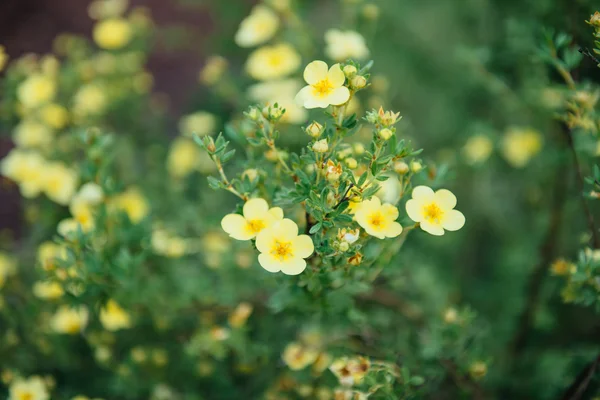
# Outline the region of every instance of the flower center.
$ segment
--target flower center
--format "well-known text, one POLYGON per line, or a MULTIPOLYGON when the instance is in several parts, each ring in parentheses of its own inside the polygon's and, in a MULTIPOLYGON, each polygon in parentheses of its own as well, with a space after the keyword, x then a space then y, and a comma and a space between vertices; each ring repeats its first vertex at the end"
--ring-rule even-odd
POLYGON ((276 67, 281 65, 283 60, 281 56, 279 55, 271 55, 269 59, 269 63, 272 67, 276 67))
POLYGON ((22 392, 24 393, 20 393, 18 397, 19 400, 33 400, 33 394, 29 392, 22 392))
POLYGON ((274 244, 270 253, 275 257, 282 261, 293 256, 291 242, 281 242, 276 240, 274 244))
POLYGON ((369 218, 369 221, 372 226, 376 228, 381 228, 384 224, 384 220, 383 216, 380 212, 376 212, 376 213, 371 214, 369 218))
POLYGON ((424 207, 424 216, 427 221, 431 223, 440 223, 441 218, 442 218, 444 213, 436 203, 432 203, 424 207))
POLYGON ((68 321, 66 325, 65 330, 67 333, 74 334, 78 333, 81 329, 81 325, 79 321, 75 320, 70 320, 72 321, 68 321))
POLYGON ((327 78, 325 79, 320 81, 312 85, 313 88, 316 94, 320 96, 324 96, 328 94, 332 91, 333 87, 333 86, 327 78))
POLYGON ((256 219, 258 220, 252 220, 248 221, 248 229, 253 233, 259 233, 263 228, 264 230, 265 226, 264 221, 260 220, 256 219))

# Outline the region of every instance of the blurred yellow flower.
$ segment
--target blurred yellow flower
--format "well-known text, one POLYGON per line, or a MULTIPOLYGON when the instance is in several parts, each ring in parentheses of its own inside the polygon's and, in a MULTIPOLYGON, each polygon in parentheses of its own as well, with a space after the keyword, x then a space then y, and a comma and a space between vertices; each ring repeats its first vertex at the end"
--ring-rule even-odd
POLYGON ((9 58, 5 50, 4 46, 1 46, 0 44, 0 72, 2 71, 7 63, 9 58))
POLYGON ((103 19, 108 18, 119 17, 123 15, 127 8, 129 4, 129 0, 94 0, 88 7, 88 14, 90 18, 95 19, 103 19))
POLYGON ((229 214, 224 217, 221 222, 222 229, 231 237, 237 240, 249 240, 254 238, 263 230, 269 227, 278 221, 283 219, 283 210, 278 207, 269 208, 268 203, 263 198, 255 198, 247 201, 243 207, 243 215, 237 214, 229 214))
POLYGON ((318 352, 297 342, 292 342, 287 345, 282 355, 282 359, 289 368, 293 370, 299 370, 303 369, 314 362, 318 356, 318 352))
POLYGON ((9 388, 9 395, 8 400, 49 400, 50 396, 47 388, 42 378, 38 376, 33 376, 26 379, 20 378, 12 382, 9 388))
POLYGON ((59 162, 53 162, 45 165, 42 177, 43 181, 43 188, 44 192, 50 199, 59 204, 64 205, 69 204, 77 189, 78 179, 78 175, 76 171, 59 162))
POLYGON ((193 135, 204 136, 213 133, 217 125, 217 118, 211 113, 204 111, 200 111, 183 116, 179 122, 179 130, 181 134, 188 137, 192 137, 193 135))
POLYGON ((50 323, 52 330, 57 333, 74 335, 79 333, 87 326, 89 314, 87 308, 83 306, 73 307, 61 305, 52 317, 50 323))
POLYGON ((463 148, 463 154, 465 158, 467 163, 473 165, 482 163, 488 159, 493 150, 493 142, 487 136, 482 134, 471 136, 466 143, 463 148))
POLYGON ((338 379, 341 385, 352 386, 356 384, 360 384, 370 369, 370 361, 364 357, 348 358, 350 357, 343 357, 337 359, 331 364, 329 368, 338 379))
POLYGON ((291 219, 283 219, 261 231, 256 238, 256 246, 259 252, 258 260, 261 266, 266 270, 270 272, 275 273, 280 271, 287 275, 297 275, 304 271, 307 265, 305 259, 309 257, 314 251, 314 245, 312 239, 307 235, 298 235, 298 226, 291 219))
POLYGON ((35 296, 41 299, 53 300, 62 297, 64 293, 62 286, 58 282, 50 281, 39 281, 34 283, 32 290, 35 296))
POLYGON ((304 71, 304 78, 308 85, 301 89, 296 98, 296 102, 300 105, 308 109, 317 108, 325 108, 331 105, 340 105, 346 103, 350 97, 349 89, 344 86, 345 76, 338 63, 329 68, 326 63, 322 61, 314 61, 307 65, 304 71))
POLYGON ((16 261, 10 256, 4 253, 0 253, 0 288, 3 287, 7 277, 15 274, 16 270, 16 261))
POLYGON ((246 64, 246 70, 251 77, 258 80, 273 80, 282 78, 296 71, 300 66, 301 62, 301 58, 297 51, 290 44, 284 43, 280 43, 275 45, 262 47, 251 53, 246 64))
POLYGON ((245 302, 242 302, 232 311, 228 318, 229 325, 233 328, 238 328, 244 325, 251 314, 253 310, 253 306, 249 303, 245 302))
POLYGON ((51 103, 43 107, 41 111, 41 117, 42 121, 52 128, 58 130, 63 129, 67 125, 69 116, 67 109, 60 105, 55 103, 51 103))
POLYGON ((97 184, 93 182, 87 182, 81 186, 76 194, 73 199, 73 202, 79 202, 91 205, 96 205, 100 203, 104 200, 104 193, 102 188, 97 184))
POLYGON ((396 237, 402 233, 402 226, 396 220, 399 214, 398 209, 391 204, 382 204, 378 196, 371 199, 362 201, 357 207, 355 213, 355 218, 359 225, 364 229, 366 233, 379 239, 392 238, 396 237))
POLYGON ((418 186, 413 189, 412 198, 406 204, 406 210, 409 217, 414 221, 420 223, 421 229, 433 235, 440 236, 444 234, 444 230, 455 231, 461 229, 465 223, 465 218, 462 213, 454 209, 458 200, 449 190, 441 189, 435 192, 431 188, 424 186, 418 186))
POLYGON ((141 192, 136 188, 131 187, 124 192, 118 195, 113 199, 113 203, 116 208, 125 212, 133 223, 137 223, 147 216, 150 210, 148 202, 141 192))
POLYGON ((42 156, 35 152, 26 152, 16 149, 14 149, 0 162, 0 172, 5 176, 13 180, 18 183, 22 195, 27 198, 32 198, 37 196, 43 189, 43 181, 42 177, 46 162, 42 156))
POLYGON ((213 55, 208 58, 203 68, 199 74, 199 82, 208 85, 213 85, 217 83, 222 77, 227 69, 228 63, 226 59, 218 55, 213 55))
POLYGON ((345 61, 351 58, 361 60, 366 58, 370 55, 364 37, 357 32, 349 30, 350 31, 342 31, 335 29, 331 29, 326 32, 325 39, 327 45, 325 52, 329 58, 339 62, 345 61))
POLYGON ((24 81, 17 89, 17 96, 22 105, 28 108, 33 108, 53 100, 56 94, 56 84, 54 80, 46 75, 38 74, 33 74, 24 81))
POLYGON ((99 85, 93 84, 88 84, 81 87, 75 95, 73 101, 73 110, 76 115, 82 117, 99 114, 103 112, 107 104, 107 98, 104 90, 99 85))
POLYGON ((131 318, 128 312, 124 310, 121 306, 112 299, 110 299, 100 311, 99 319, 104 328, 110 331, 116 331, 122 329, 126 329, 131 327, 131 318))
POLYGON ((273 37, 279 27, 279 19, 275 12, 263 5, 257 5, 252 10, 249 16, 242 21, 238 30, 235 36, 235 42, 241 47, 252 47, 264 43, 273 37))
POLYGON ((132 30, 129 24, 125 19, 119 18, 110 18, 96 23, 93 30, 93 39, 100 48, 108 50, 114 50, 123 48, 131 41, 132 35, 132 30))
POLYGON ((523 168, 528 164, 531 158, 538 154, 542 147, 543 143, 542 135, 537 131, 531 128, 520 128, 514 127, 508 129, 502 141, 502 152, 505 158, 510 165, 516 168, 523 168))
POLYGON ((170 175, 176 178, 182 178, 188 175, 198 169, 200 160, 200 148, 191 140, 184 137, 178 137, 172 142, 167 159, 167 169, 170 175))
POLYGON ((390 175, 388 179, 384 181, 379 182, 380 188, 376 194, 377 197, 384 203, 396 204, 400 199, 402 192, 402 185, 398 178, 394 175, 390 175))
POLYGON ((35 148, 46 147, 54 140, 53 131, 43 124, 33 120, 22 120, 15 128, 13 134, 13 139, 17 147, 28 148, 35 148))
POLYGON ((250 100, 265 104, 273 105, 276 103, 281 107, 286 110, 279 122, 294 124, 301 124, 307 121, 308 115, 307 111, 303 108, 298 106, 295 101, 295 97, 302 86, 300 81, 293 79, 286 80, 263 82, 252 85, 248 89, 248 96, 250 100))
POLYGON ((182 257, 186 252, 188 248, 186 240, 183 238, 171 235, 166 231, 162 229, 154 229, 152 233, 151 242, 153 250, 158 254, 174 258, 182 257))
POLYGON ((57 264, 60 260, 64 260, 68 257, 67 251, 65 247, 56 243, 47 241, 48 242, 44 242, 38 247, 37 256, 38 261, 43 269, 49 271, 56 269, 57 264))
POLYGON ((566 260, 561 258, 556 260, 551 264, 550 268, 552 275, 562 276, 570 274, 576 272, 578 266, 566 260))

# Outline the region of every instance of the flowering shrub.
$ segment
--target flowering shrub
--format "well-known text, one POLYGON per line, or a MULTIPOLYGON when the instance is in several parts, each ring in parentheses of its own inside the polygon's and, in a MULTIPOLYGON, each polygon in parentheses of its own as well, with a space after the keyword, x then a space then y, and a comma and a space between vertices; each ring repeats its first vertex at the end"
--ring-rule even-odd
MULTIPOLYGON (((398 34, 413 21, 430 21, 427 3, 411 6, 404 15, 396 2, 303 2, 264 0, 240 14, 226 40, 236 47, 208 57, 198 75, 202 90, 211 94, 173 121, 145 63, 162 32, 145 8, 131 8, 126 0, 94 0, 87 11, 95 22, 90 39, 65 33, 55 38, 52 53, 11 58, 0 46, 0 128, 15 146, 0 161, 5 187, 22 196, 23 228, 19 234, 0 236, 0 345, 2 394, 11 400, 83 399, 373 399, 484 398, 581 399, 597 396, 598 360, 597 328, 600 287, 600 237, 595 222, 594 201, 600 198, 600 169, 595 165, 599 132, 597 68, 600 51, 600 12, 592 14, 575 37, 526 24, 531 16, 518 14, 506 24, 507 37, 481 43, 515 57, 515 66, 495 66, 477 46, 459 48, 434 70, 440 74, 432 90, 423 74, 437 63, 422 27, 416 35, 398 34), (401 58, 389 50, 411 36, 401 58), (451 68, 461 79, 448 79, 451 68)), ((453 20, 484 15, 484 4, 453 12, 453 20)), ((209 2, 214 13, 235 14, 229 2, 209 2)), ((513 13, 510 2, 491 2, 504 17, 513 13)), ((551 2, 536 0, 535 17, 541 19, 551 2)), ((436 35, 453 31, 444 22, 432 27, 436 35)), ((445 6, 436 4, 436 16, 446 16, 445 6)))

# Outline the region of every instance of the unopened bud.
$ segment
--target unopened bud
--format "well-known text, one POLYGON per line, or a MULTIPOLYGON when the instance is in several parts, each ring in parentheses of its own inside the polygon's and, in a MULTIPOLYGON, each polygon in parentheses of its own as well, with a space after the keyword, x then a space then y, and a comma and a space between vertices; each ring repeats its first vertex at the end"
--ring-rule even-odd
POLYGON ((308 135, 314 138, 318 138, 322 133, 324 129, 322 125, 315 121, 313 121, 305 130, 308 135))
POLYGON ((345 161, 346 165, 351 169, 355 169, 358 167, 358 163, 356 159, 352 158, 347 158, 345 161))
POLYGON ((247 177, 250 181, 254 181, 257 179, 258 175, 258 170, 256 169, 247 169, 241 174, 242 178, 247 177))
POLYGON ((361 143, 354 143, 353 148, 354 153, 357 155, 361 155, 365 152, 365 148, 363 144, 361 143))
POLYGON ((469 369, 469 372, 472 378, 477 379, 475 380, 480 379, 484 377, 487 373, 487 364, 481 361, 477 361, 472 364, 469 369))
POLYGON ((245 113, 246 116, 251 120, 256 122, 257 121, 260 119, 260 113, 258 109, 254 107, 251 107, 248 112, 245 113))
POLYGON ((351 86, 357 89, 361 89, 365 87, 367 83, 367 81, 365 77, 360 75, 355 75, 351 80, 351 86))
POLYGON ((422 165, 419 161, 412 161, 410 164, 410 169, 411 169, 413 173, 417 173, 422 170, 423 166, 422 165))
POLYGON ((348 79, 352 78, 358 71, 356 67, 352 65, 346 65, 343 69, 343 71, 345 75, 348 79))
POLYGON ((591 25, 597 28, 600 28, 600 12, 598 11, 597 11, 589 18, 591 19, 587 22, 591 25))
POLYGON ((321 139, 313 144, 312 149, 314 151, 317 153, 324 153, 328 151, 329 150, 328 146, 327 139, 321 139))
POLYGON ((458 318, 458 313, 456 309, 454 308, 448 308, 444 313, 443 318, 445 323, 449 324, 453 324, 457 322, 458 318))
POLYGON ((377 5, 373 4, 368 4, 363 7, 363 8, 362 12, 365 18, 372 20, 376 20, 379 16, 379 8, 377 5))
POLYGON ((397 161, 399 162, 394 163, 394 171, 399 174, 402 175, 403 175, 409 172, 409 165, 402 161, 397 161))
POLYGON ((379 137, 386 141, 390 139, 393 135, 394 134, 393 131, 387 128, 385 128, 379 131, 379 137))
POLYGON ((345 252, 349 250, 349 246, 350 247, 348 242, 342 241, 339 245, 339 250, 343 252, 345 252))

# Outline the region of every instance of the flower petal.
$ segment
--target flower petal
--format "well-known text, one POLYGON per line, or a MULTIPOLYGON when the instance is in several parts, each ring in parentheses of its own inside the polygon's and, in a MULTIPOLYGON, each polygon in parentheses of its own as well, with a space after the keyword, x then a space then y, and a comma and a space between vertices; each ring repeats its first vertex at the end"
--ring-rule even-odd
POLYGON ((292 243, 294 255, 302 258, 306 258, 310 256, 314 251, 314 245, 312 239, 307 235, 300 235, 294 239, 292 243))
POLYGON ((456 206, 457 200, 453 193, 446 189, 441 189, 435 192, 435 197, 439 205, 442 209, 449 210, 453 209, 456 206))
POLYGON ((425 231, 431 234, 431 235, 440 236, 444 235, 444 230, 441 225, 435 224, 433 224, 427 221, 422 221, 420 224, 421 228, 425 231))
POLYGON ((338 88, 333 90, 333 92, 326 97, 326 100, 329 104, 334 105, 341 105, 345 103, 349 100, 350 96, 350 94, 349 89, 344 86, 338 88))
POLYGON ((289 219, 283 219, 278 221, 272 226, 274 238, 283 240, 287 239, 288 240, 296 238, 298 235, 298 228, 297 224, 293 221, 289 219))
POLYGON ((222 219, 221 224, 222 229, 231 237, 237 240, 249 240, 255 236, 251 231, 247 229, 247 222, 245 218, 241 215, 237 214, 228 214, 222 219))
POLYGON ((261 253, 258 257, 258 261, 263 268, 269 272, 274 273, 281 271, 282 264, 279 260, 268 253, 261 253))
POLYGON ((392 222, 389 226, 385 231, 385 236, 389 238, 394 238, 398 236, 402 233, 403 229, 399 222, 392 222))
POLYGON ((277 220, 280 220, 284 218, 284 214, 282 209, 279 207, 271 207, 268 212, 277 220))
POLYGON ((306 82, 310 85, 314 84, 326 78, 328 73, 328 68, 327 64, 323 61, 318 60, 312 62, 307 65, 304 71, 303 75, 306 82))
POLYGON ((392 220, 396 220, 398 218, 399 214, 398 208, 391 204, 384 204, 380 207, 382 207, 382 211, 386 216, 392 220))
POLYGON ((464 226, 465 222, 465 217, 460 211, 456 210, 449 210, 445 216, 442 222, 443 228, 450 231, 456 231, 460 229, 464 226))
POLYGON ((340 66, 340 64, 336 64, 332 65, 327 74, 327 78, 333 87, 336 88, 340 87, 344 84, 345 80, 345 76, 340 66))
POLYGON ((270 228, 266 228, 259 232, 256 238, 256 242, 255 244, 259 252, 264 253, 270 253, 273 243, 275 239, 275 233, 272 227, 270 228))
POLYGON ((312 92, 313 88, 310 86, 305 86, 299 91, 295 97, 295 103, 300 106, 304 107, 306 102, 312 97, 312 92))
POLYGON ((322 108, 327 108, 330 104, 328 100, 328 97, 321 98, 314 96, 311 94, 306 100, 303 106, 307 109, 322 108))
POLYGON ((244 217, 248 220, 258 219, 262 219, 264 215, 269 209, 268 203, 264 199, 260 198, 254 198, 249 200, 244 204, 243 209, 243 213, 244 217))
POLYGON ((425 186, 418 186, 413 189, 412 196, 413 199, 428 199, 434 195, 434 194, 433 190, 429 187, 425 186))
POLYGON ((306 269, 307 263, 303 258, 299 257, 293 257, 285 261, 280 264, 281 268, 281 272, 287 275, 298 275, 306 269))
POLYGON ((421 222, 423 219, 423 205, 421 201, 413 199, 411 199, 407 201, 406 206, 406 211, 408 215, 413 221, 417 222, 421 222))

